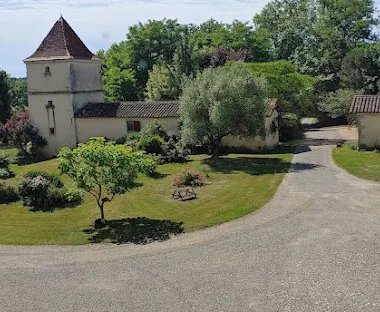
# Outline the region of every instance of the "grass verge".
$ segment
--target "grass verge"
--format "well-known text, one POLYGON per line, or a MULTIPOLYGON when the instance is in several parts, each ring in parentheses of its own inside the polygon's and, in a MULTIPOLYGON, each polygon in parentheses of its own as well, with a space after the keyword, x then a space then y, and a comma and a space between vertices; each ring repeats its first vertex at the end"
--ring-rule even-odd
POLYGON ((345 145, 340 148, 335 147, 333 151, 333 158, 337 165, 351 174, 357 177, 369 180, 380 181, 380 154, 376 153, 373 151, 358 151, 352 148, 348 145, 345 145))

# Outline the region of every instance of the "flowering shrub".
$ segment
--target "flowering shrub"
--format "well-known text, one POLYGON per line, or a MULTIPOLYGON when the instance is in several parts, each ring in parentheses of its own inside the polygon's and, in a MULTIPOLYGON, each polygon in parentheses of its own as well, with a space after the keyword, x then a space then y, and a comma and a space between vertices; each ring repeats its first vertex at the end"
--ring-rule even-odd
POLYGON ((26 177, 22 177, 19 182, 19 194, 22 201, 23 205, 34 209, 35 210, 52 211, 56 208, 62 208, 70 206, 74 206, 81 203, 84 195, 82 191, 75 189, 66 189, 61 181, 56 177, 45 172, 46 177, 40 175, 34 176, 36 172, 29 172, 26 177))
POLYGON ((183 169, 183 170, 176 174, 173 179, 172 181, 172 185, 175 186, 203 186, 204 182, 199 172, 195 170, 187 169, 183 169))
POLYGON ((47 202, 47 190, 49 186, 50 182, 45 178, 41 176, 38 176, 33 178, 28 178, 22 177, 19 182, 19 194, 21 198, 23 205, 34 208, 46 208, 47 202))
POLYGON ((28 171, 24 176, 24 178, 35 178, 39 176, 45 178, 49 183, 58 188, 62 188, 64 185, 63 183, 58 176, 55 175, 44 171, 34 170, 30 170, 32 171, 28 171))

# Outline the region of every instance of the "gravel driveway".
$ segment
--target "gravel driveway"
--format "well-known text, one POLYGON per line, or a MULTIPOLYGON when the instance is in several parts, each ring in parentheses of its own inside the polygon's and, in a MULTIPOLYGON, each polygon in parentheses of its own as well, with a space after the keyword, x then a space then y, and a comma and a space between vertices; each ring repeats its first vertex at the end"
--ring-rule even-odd
POLYGON ((179 236, 168 241, 144 246, 128 245, 123 246, 105 245, 66 247, 0 247, 0 310, 4 312, 23 311, 177 311, 290 311, 380 311, 380 185, 355 178, 345 173, 334 165, 330 155, 331 149, 327 144, 339 139, 336 130, 309 131, 294 160, 292 170, 285 178, 273 200, 258 212, 232 222, 200 231, 179 236))

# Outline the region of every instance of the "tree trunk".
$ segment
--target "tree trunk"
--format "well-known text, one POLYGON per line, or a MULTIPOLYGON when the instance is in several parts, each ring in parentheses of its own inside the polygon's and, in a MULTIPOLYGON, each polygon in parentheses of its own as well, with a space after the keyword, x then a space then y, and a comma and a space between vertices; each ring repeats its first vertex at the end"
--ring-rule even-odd
POLYGON ((101 222, 102 224, 106 224, 106 222, 104 214, 104 205, 100 205, 99 207, 101 216, 101 222))

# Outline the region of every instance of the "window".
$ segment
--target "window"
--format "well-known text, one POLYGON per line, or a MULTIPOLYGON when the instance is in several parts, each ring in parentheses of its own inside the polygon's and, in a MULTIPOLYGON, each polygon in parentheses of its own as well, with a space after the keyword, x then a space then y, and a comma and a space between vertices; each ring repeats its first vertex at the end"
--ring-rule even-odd
POLYGON ((50 76, 51 76, 50 68, 51 67, 47 66, 46 65, 44 75, 45 77, 50 76))
POLYGON ((127 132, 139 132, 141 130, 141 126, 139 121, 127 121, 127 132))
POLYGON ((55 117, 54 106, 52 101, 48 101, 48 104, 46 105, 48 122, 49 127, 49 131, 50 135, 55 135, 55 130, 56 126, 55 121, 55 117))

